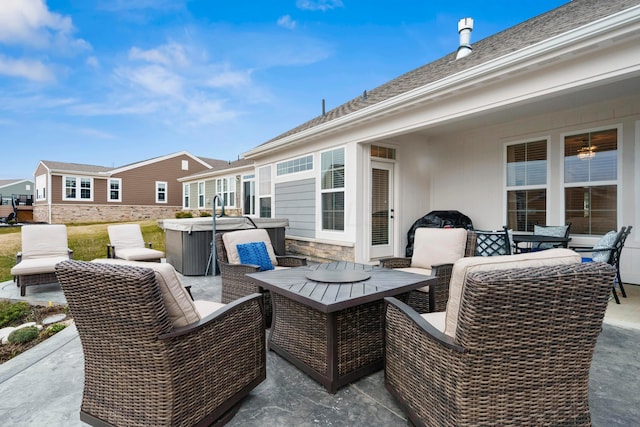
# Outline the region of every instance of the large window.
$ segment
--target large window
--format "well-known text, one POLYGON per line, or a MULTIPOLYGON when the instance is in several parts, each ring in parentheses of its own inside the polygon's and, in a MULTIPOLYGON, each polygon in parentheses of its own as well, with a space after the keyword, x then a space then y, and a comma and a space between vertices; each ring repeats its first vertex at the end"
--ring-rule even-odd
POLYGON ((546 225, 547 201, 547 140, 529 142, 513 144, 506 147, 507 154, 506 159, 507 211, 507 226, 516 231, 533 231, 535 224, 546 225))
POLYGON ((198 208, 201 209, 205 207, 205 182, 202 181, 197 183, 198 193, 198 208))
POLYGON ((156 181, 156 203, 167 203, 167 182, 156 181))
POLYGON ((344 231, 344 149, 341 148, 321 153, 321 193, 322 227, 323 230, 329 230, 344 231))
POLYGON ((121 202, 121 192, 122 180, 119 178, 109 178, 108 181, 108 189, 107 200, 110 202, 121 202))
POLYGON ((187 209, 190 208, 190 184, 184 184, 183 187, 183 208, 187 209))
POLYGON ((86 177, 64 176, 63 179, 63 200, 70 200, 93 201, 93 196, 92 190, 93 188, 93 179, 86 177))
POLYGON ((313 169, 313 158, 312 154, 307 156, 301 157, 281 162, 276 165, 276 172, 278 176, 309 170, 313 169))
POLYGON ((259 207, 260 217, 265 218, 270 218, 272 210, 271 209, 271 166, 266 166, 258 169, 259 185, 259 207))
MULTIPOLYGON (((228 177, 216 179, 216 194, 220 194, 222 198, 222 201, 225 207, 235 207, 235 177, 228 177)), ((220 198, 217 202, 217 207, 221 207, 220 198)), ((204 193, 204 186, 203 191, 204 193)))
POLYGON ((617 148, 618 133, 617 129, 609 129, 566 136, 564 140, 564 175, 565 197, 565 220, 572 223, 571 230, 575 234, 598 235, 617 228, 618 153, 617 148))

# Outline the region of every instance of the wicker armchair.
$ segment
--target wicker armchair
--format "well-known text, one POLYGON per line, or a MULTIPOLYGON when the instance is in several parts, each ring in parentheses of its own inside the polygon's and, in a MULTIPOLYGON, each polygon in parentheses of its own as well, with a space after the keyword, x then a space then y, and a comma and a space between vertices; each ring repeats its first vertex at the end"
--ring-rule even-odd
POLYGON ((32 225, 24 225, 21 230, 22 251, 16 255, 16 265, 10 270, 20 290, 20 295, 25 296, 27 286, 54 283, 58 282, 55 272, 55 265, 60 262, 72 258, 74 252, 68 248, 67 230, 65 225, 59 224, 36 224, 32 225))
POLYGON ((600 332, 615 269, 606 263, 576 263, 571 264, 475 272, 466 276, 457 317, 457 327, 452 337, 441 324, 426 320, 441 313, 429 313, 421 316, 408 306, 393 298, 386 298, 385 385, 416 426, 590 425, 589 400, 589 370, 596 341, 600 332))
POLYGON ((66 261, 57 265, 57 274, 76 324, 83 348, 85 368, 84 391, 80 416, 81 420, 92 425, 119 425, 179 426, 210 425, 215 422, 225 423, 234 415, 241 401, 252 389, 266 378, 265 329, 261 295, 254 294, 229 304, 186 326, 178 326, 171 320, 154 271, 146 268, 75 261, 66 261))
MULTIPOLYGON (((268 290, 259 287, 250 282, 245 278, 245 274, 250 273, 254 273, 260 271, 260 266, 251 264, 241 264, 236 260, 230 260, 229 255, 222 236, 226 233, 216 233, 215 239, 217 263, 220 271, 222 286, 222 291, 221 302, 227 303, 250 294, 258 292, 262 294, 264 298, 265 316, 267 328, 271 323, 272 314, 271 299, 268 290)), ((307 264, 306 258, 297 256, 276 256, 274 253, 273 257, 277 260, 274 264, 278 268, 303 266, 307 264)), ((267 232, 263 229, 257 229, 228 232, 229 233, 244 233, 248 235, 245 231, 257 232, 256 235, 272 248, 267 232)))
MULTIPOLYGON (((445 263, 431 266, 430 275, 436 277, 436 284, 429 286, 428 292, 426 289, 421 290, 411 291, 408 296, 407 304, 420 313, 445 311, 449 295, 449 281, 450 281, 453 263, 445 263)), ((412 268, 412 258, 406 257, 393 257, 379 260, 382 267, 395 269, 397 268, 410 269, 411 272, 420 273, 420 271, 412 268)), ((467 234, 464 256, 469 257, 474 256, 476 251, 477 237, 476 233, 470 230, 466 230, 467 234)))

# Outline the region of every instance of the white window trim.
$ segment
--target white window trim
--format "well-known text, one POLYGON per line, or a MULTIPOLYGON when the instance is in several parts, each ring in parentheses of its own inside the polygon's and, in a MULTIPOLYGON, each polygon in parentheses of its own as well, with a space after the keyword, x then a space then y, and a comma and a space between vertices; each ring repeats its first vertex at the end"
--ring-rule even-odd
POLYGON ((65 201, 93 202, 94 198, 94 180, 92 177, 80 176, 66 175, 62 175, 62 200, 65 201), (66 196, 66 178, 68 177, 75 178, 76 182, 76 198, 71 198, 66 196), (80 184, 82 179, 90 179, 90 198, 80 198, 81 190, 81 186, 80 184))
POLYGON ((155 184, 155 199, 156 203, 159 203, 164 204, 168 203, 168 183, 165 181, 156 181, 155 184), (158 197, 159 193, 159 188, 161 184, 164 184, 164 191, 165 199, 164 201, 160 201, 158 197))
POLYGON ((275 167, 276 177, 282 177, 313 172, 315 165, 315 160, 313 154, 308 154, 300 156, 275 163, 275 167), (311 157, 311 167, 308 169, 301 170, 299 171, 287 172, 279 173, 279 166, 300 159, 305 159, 311 157))
MULTIPOLYGON (((225 193, 226 195, 227 204, 225 204, 225 208, 236 208, 235 202, 237 190, 236 185, 236 176, 229 176, 219 177, 215 179, 215 190, 216 194, 220 194, 223 200, 225 200, 225 193), (227 191, 218 191, 218 182, 222 182, 224 179, 226 182, 227 191), (229 197, 229 193, 233 193, 233 197, 229 197), (230 189, 233 188, 233 190, 230 189)), ((219 203, 216 207, 220 207, 219 203)))
POLYGON ((206 204, 206 186, 205 181, 201 181, 197 182, 197 197, 198 197, 197 201, 198 209, 204 209, 206 204), (202 193, 201 191, 202 188, 202 193))
POLYGON ((347 194, 346 190, 347 180, 346 169, 348 151, 345 146, 340 146, 329 149, 320 151, 318 157, 318 171, 319 175, 318 182, 318 211, 318 218, 319 222, 317 224, 320 233, 326 233, 327 235, 336 234, 344 235, 347 231, 346 218, 347 213, 346 210, 346 200, 347 194), (345 201, 344 219, 343 217, 344 225, 344 230, 327 229, 323 228, 322 205, 322 195, 328 193, 336 193, 341 191, 344 195, 345 201), (345 162, 343 166, 344 172, 344 181, 342 187, 336 187, 328 189, 322 189, 322 176, 324 172, 322 164, 322 155, 325 153, 334 151, 342 149, 345 162))
POLYGON ((108 178, 107 181, 107 201, 110 202, 122 202, 122 179, 120 178, 108 178), (111 181, 118 181, 118 199, 112 199, 110 198, 111 188, 111 181))

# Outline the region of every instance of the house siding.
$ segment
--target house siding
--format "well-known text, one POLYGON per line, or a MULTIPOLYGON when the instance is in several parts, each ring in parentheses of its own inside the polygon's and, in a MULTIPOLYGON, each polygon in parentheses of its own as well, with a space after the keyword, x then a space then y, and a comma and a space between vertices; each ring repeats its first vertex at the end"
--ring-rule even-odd
POLYGON ((316 179, 305 179, 301 180, 275 184, 275 217, 280 218, 287 218, 289 221, 288 235, 301 237, 314 238, 316 226, 316 179))

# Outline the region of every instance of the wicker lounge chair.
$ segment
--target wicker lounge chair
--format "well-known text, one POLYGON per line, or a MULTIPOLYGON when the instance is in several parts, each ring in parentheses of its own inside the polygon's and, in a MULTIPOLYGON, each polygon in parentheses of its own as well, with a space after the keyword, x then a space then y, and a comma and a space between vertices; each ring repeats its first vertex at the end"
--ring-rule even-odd
POLYGON ((270 295, 268 291, 259 287, 248 281, 245 277, 245 273, 252 273, 260 271, 260 266, 253 264, 241 264, 236 249, 233 253, 230 247, 228 251, 227 246, 234 246, 239 243, 256 242, 264 242, 272 262, 275 268, 292 267, 302 266, 307 264, 306 258, 297 256, 276 256, 270 241, 268 233, 263 229, 250 229, 216 234, 215 238, 217 262, 220 271, 222 286, 221 302, 227 303, 252 293, 259 292, 264 296, 265 315, 267 327, 271 324, 272 311, 270 295), (226 244, 224 236, 226 234, 226 244))
POLYGON ((117 258, 135 261, 160 262, 164 256, 164 252, 153 249, 151 242, 145 242, 140 228, 139 224, 120 224, 116 225, 107 226, 110 242, 107 246, 107 258, 117 258))
POLYGON ((68 247, 67 231, 65 225, 57 224, 38 224, 36 225, 24 225, 21 230, 22 250, 17 254, 15 266, 11 269, 11 273, 20 289, 20 295, 25 296, 27 286, 54 283, 58 282, 55 272, 55 265, 60 262, 72 258, 72 252, 68 247))
POLYGON ((385 384, 415 426, 590 425, 589 398, 589 370, 596 341, 600 332, 615 269, 606 263, 580 263, 578 256, 576 262, 563 265, 473 272, 466 276, 453 332, 447 332, 450 312, 447 307, 446 320, 435 321, 429 317, 440 313, 420 314, 394 298, 386 298, 385 384))
POLYGON ((432 228, 418 228, 415 235, 415 245, 412 257, 403 257, 387 258, 380 260, 380 266, 387 268, 400 269, 414 273, 435 276, 437 280, 434 291, 428 287, 409 292, 407 303, 417 311, 421 313, 440 311, 444 311, 449 297, 449 284, 453 263, 457 258, 474 256, 476 251, 477 237, 475 232, 459 228, 450 229, 432 228), (461 242, 460 247, 442 257, 440 237, 444 233, 466 233, 466 240, 457 240, 456 246, 461 242), (432 236, 439 239, 433 241, 433 247, 425 246, 421 240, 430 240, 432 236), (416 263, 417 259, 422 259, 426 257, 426 261, 416 263), (457 255, 451 254, 457 251, 457 255), (423 252, 430 252, 428 255, 423 252))
POLYGON ((199 311, 188 314, 182 312, 190 300, 182 287, 171 287, 171 293, 176 292, 182 305, 178 308, 167 303, 166 286, 158 281, 152 269, 92 262, 66 261, 56 267, 58 276, 78 330, 83 348, 85 368, 84 391, 80 415, 81 420, 92 425, 119 425, 178 426, 210 425, 217 421, 222 424, 233 416, 243 398, 266 377, 265 327, 261 295, 254 294, 223 306, 204 318, 199 311), (187 316, 196 316, 196 321, 184 324, 187 316))

